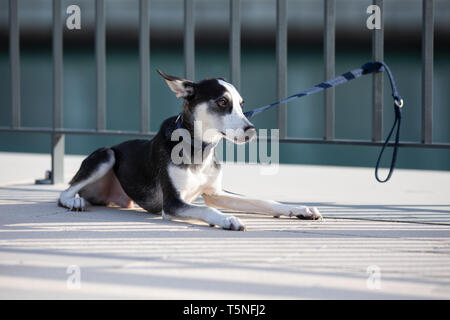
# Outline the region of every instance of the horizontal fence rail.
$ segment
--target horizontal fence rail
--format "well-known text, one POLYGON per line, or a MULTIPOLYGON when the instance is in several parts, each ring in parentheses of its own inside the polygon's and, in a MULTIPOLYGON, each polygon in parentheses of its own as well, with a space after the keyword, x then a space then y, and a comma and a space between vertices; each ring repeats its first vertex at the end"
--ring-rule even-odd
MULTIPOLYGON (((11 133, 15 132, 22 133, 62 134, 75 135, 123 136, 132 137, 142 137, 151 138, 155 136, 156 132, 143 133, 139 131, 106 130, 98 131, 95 129, 56 129, 44 127, 24 127, 18 128, 4 127, 0 127, 0 132, 6 132, 11 133)), ((353 145, 366 146, 382 146, 384 142, 375 142, 368 140, 344 139, 335 139, 331 140, 310 138, 287 137, 278 139, 283 143, 294 143, 317 144, 353 145)), ((419 142, 401 141, 398 146, 416 148, 439 149, 450 149, 450 143, 440 143, 424 144, 419 142)), ((261 141, 271 140, 271 138, 258 137, 257 139, 261 141)), ((390 142, 387 146, 393 146, 394 142, 390 142)))
MULTIPOLYGON (((108 135, 151 138, 156 134, 150 130, 150 41, 149 0, 139 0, 139 46, 140 68, 140 131, 107 130, 106 125, 106 85, 105 4, 104 0, 95 0, 95 7, 96 107, 96 129, 65 129, 63 123, 63 47, 61 5, 60 0, 53 0, 53 24, 52 28, 53 48, 53 127, 21 127, 20 84, 20 29, 18 17, 18 0, 9 0, 9 43, 11 95, 11 126, 0 126, 0 132, 43 133, 52 135, 52 173, 50 178, 52 183, 63 182, 64 135, 108 135)), ((335 96, 333 87, 324 92, 324 132, 323 139, 316 139, 289 137, 287 129, 287 107, 283 104, 278 110, 278 123, 280 130, 280 142, 291 143, 326 144, 370 146, 381 146, 383 137, 382 111, 383 107, 383 74, 380 72, 373 75, 372 86, 372 140, 335 139, 335 96)), ((400 142, 400 147, 450 149, 450 143, 436 143, 432 141, 433 123, 433 72, 434 0, 423 0, 422 39, 422 130, 420 142, 400 142)), ((287 22, 288 0, 277 0, 276 13, 276 55, 277 77, 277 97, 281 99, 287 97, 287 22)), ((229 0, 229 43, 230 77, 235 86, 239 89, 241 85, 241 31, 241 0, 229 0)), ((327 79, 335 76, 335 40, 336 0, 324 0, 324 76, 327 79)), ((185 77, 195 81, 195 0, 184 0, 184 47, 185 77)), ((372 30, 372 58, 381 62, 384 58, 384 33, 383 28, 372 30)), ((373 4, 378 5, 381 9, 381 21, 383 25, 383 0, 373 0, 373 4)))

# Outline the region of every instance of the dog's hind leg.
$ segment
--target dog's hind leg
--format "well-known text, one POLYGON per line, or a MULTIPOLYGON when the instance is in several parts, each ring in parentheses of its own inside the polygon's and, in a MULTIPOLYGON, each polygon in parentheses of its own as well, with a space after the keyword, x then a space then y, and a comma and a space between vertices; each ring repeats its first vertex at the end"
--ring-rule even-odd
POLYGON ((110 149, 106 148, 102 148, 95 151, 83 161, 78 171, 69 183, 70 187, 61 193, 59 199, 58 203, 62 206, 74 211, 81 211, 85 209, 86 203, 85 199, 82 197, 77 197, 77 194, 82 192, 82 189, 98 181, 108 173, 112 168, 115 162, 114 152, 110 149))

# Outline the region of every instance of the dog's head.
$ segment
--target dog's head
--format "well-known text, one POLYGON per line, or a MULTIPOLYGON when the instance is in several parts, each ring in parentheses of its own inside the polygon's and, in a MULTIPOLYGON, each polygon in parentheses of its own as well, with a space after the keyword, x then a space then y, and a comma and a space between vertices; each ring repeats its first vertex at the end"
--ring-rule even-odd
POLYGON ((183 114, 192 121, 202 135, 203 141, 218 141, 222 137, 239 144, 249 141, 256 135, 256 131, 253 125, 245 116, 242 110, 243 100, 239 93, 233 85, 222 78, 213 78, 195 82, 165 74, 158 70, 158 72, 164 79, 177 98, 181 98, 185 99, 183 114))

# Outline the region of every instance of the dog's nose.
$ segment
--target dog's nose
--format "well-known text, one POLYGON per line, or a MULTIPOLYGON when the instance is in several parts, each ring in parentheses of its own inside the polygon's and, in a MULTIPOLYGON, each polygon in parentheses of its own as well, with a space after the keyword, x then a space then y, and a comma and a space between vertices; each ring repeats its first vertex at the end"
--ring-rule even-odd
POLYGON ((256 134, 256 130, 254 126, 252 125, 248 125, 250 126, 245 127, 244 131, 245 135, 245 141, 247 142, 251 140, 256 134))

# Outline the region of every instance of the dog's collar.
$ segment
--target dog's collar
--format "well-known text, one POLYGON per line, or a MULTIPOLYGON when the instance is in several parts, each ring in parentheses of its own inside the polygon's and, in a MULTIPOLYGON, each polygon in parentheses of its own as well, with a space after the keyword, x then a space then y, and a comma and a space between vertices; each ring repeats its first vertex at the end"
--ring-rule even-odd
MULTIPOLYGON (((183 117, 181 112, 177 117, 175 121, 175 122, 177 129, 184 129, 182 123, 183 125, 183 117)), ((206 148, 211 148, 215 147, 218 143, 207 143, 203 141, 201 141, 202 149, 203 152, 206 148)), ((193 147, 197 145, 195 142, 195 140, 192 136, 191 139, 190 143, 193 147)))

